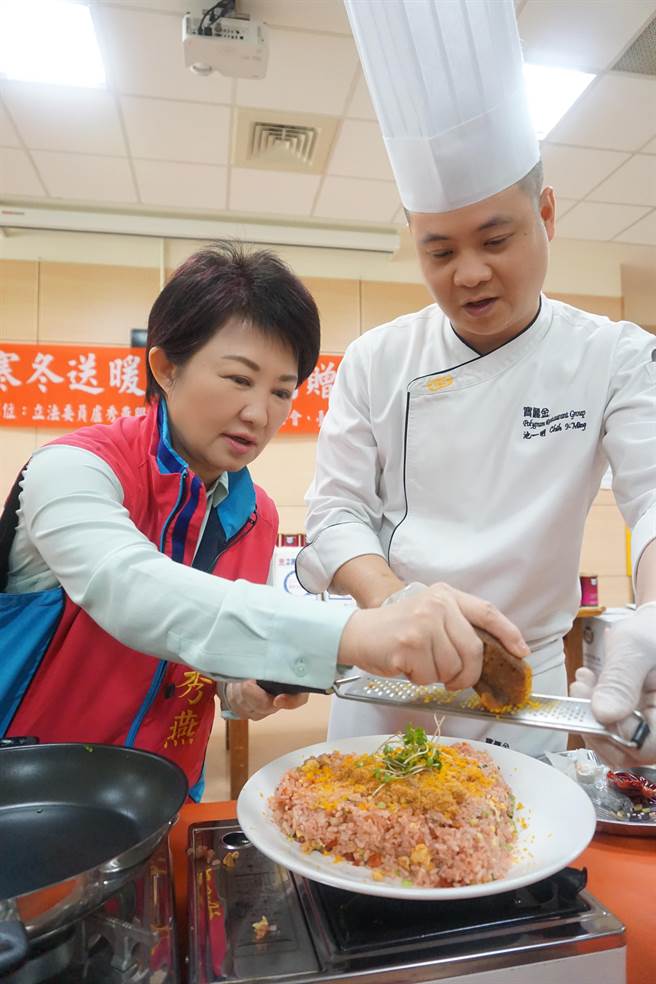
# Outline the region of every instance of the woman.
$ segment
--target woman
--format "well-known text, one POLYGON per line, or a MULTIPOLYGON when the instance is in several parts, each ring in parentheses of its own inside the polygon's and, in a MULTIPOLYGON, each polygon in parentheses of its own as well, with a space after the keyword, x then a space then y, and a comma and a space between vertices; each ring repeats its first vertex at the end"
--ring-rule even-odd
POLYGON ((265 587, 277 533, 277 512, 267 494, 252 483, 247 466, 264 448, 288 416, 295 388, 309 375, 317 359, 320 339, 318 311, 308 291, 278 258, 265 251, 248 255, 235 246, 226 244, 196 253, 175 272, 153 305, 147 326, 147 415, 83 429, 58 439, 35 452, 11 493, 0 525, 0 623, 0 736, 36 735, 43 741, 96 741, 137 747, 164 754, 185 769, 194 799, 201 797, 203 761, 212 725, 216 680, 225 711, 256 718, 303 702, 303 697, 270 697, 254 683, 255 678, 326 688, 335 678, 337 661, 387 675, 404 672, 418 683, 434 681, 441 675, 432 626, 439 597, 405 603, 379 612, 351 612, 334 606, 310 604, 265 587))

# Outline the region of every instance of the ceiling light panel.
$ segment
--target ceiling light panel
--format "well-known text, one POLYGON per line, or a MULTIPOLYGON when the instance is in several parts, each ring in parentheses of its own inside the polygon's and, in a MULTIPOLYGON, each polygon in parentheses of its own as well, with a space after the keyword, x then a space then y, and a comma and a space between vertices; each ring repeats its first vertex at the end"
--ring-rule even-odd
POLYGON ((10 80, 96 88, 105 87, 105 72, 90 11, 86 4, 64 0, 0 0, 0 75, 10 80))

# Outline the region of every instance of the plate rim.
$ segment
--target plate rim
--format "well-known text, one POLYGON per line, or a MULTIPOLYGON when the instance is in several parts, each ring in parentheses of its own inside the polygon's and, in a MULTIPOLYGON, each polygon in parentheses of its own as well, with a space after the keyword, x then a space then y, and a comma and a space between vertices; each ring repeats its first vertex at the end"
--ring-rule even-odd
MULTIPOLYGON (((266 800, 263 810, 257 814, 254 793, 252 806, 259 819, 254 821, 244 812, 250 808, 250 798, 262 773, 274 766, 285 771, 296 766, 306 758, 332 751, 341 751, 348 742, 365 740, 381 744, 392 735, 375 735, 325 741, 288 752, 263 766, 247 780, 237 800, 237 817, 243 831, 254 846, 273 861, 301 876, 342 890, 382 897, 418 901, 457 900, 504 893, 538 882, 562 870, 584 851, 594 837, 597 819, 594 807, 588 796, 573 780, 544 763, 524 753, 471 739, 443 737, 439 740, 449 745, 464 742, 495 757, 494 752, 520 757, 548 770, 571 784, 587 818, 586 828, 578 831, 576 847, 566 852, 567 857, 536 872, 527 872, 508 878, 465 886, 433 888, 407 887, 391 882, 364 881, 356 880, 346 886, 344 876, 329 869, 317 871, 305 862, 299 848, 299 858, 293 857, 293 866, 284 849, 260 836, 263 820, 268 824, 274 823, 266 814, 266 800)), ((343 872, 348 869, 348 861, 337 866, 343 872)), ((282 838, 286 836, 273 825, 282 838)), ((290 845, 294 845, 294 841, 286 837, 290 845)))

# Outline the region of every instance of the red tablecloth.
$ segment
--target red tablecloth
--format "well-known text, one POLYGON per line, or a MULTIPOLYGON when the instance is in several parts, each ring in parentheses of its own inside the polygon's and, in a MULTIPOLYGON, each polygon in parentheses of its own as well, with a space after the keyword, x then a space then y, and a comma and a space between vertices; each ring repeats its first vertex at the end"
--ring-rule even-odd
MULTIPOLYGON (((588 868, 588 889, 626 925, 628 949, 628 984, 656 984, 656 839, 644 838, 622 838, 604 835, 595 838, 591 845, 574 863, 588 868)), ((194 804, 183 807, 181 815, 171 834, 178 923, 183 955, 186 949, 187 931, 186 897, 187 893, 187 829, 191 823, 235 817, 235 804, 231 802, 217 803, 194 804)))

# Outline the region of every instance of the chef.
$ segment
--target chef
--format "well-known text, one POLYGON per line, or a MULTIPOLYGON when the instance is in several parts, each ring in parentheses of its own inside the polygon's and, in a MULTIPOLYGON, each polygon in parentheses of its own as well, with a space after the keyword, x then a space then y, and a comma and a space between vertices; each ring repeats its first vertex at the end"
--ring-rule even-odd
MULTIPOLYGON (((345 352, 318 444, 316 473, 308 494, 308 543, 296 566, 305 589, 350 592, 363 609, 392 603, 423 585, 445 584, 440 630, 455 671, 471 658, 476 621, 461 608, 459 591, 476 596, 512 620, 529 646, 534 692, 559 695, 567 691, 562 641, 579 607, 578 564, 586 516, 610 462, 616 500, 632 533, 633 569, 638 610, 617 628, 623 671, 642 689, 642 660, 656 661, 656 339, 632 323, 612 321, 549 299, 541 293, 557 216, 554 190, 543 186, 542 165, 525 98, 520 47, 512 0, 386 0, 346 0, 355 39, 427 286, 436 303, 363 334, 345 352)), ((442 724, 442 733, 498 741, 531 753, 565 747, 565 734, 450 717, 442 724)), ((330 737, 392 732, 407 721, 407 712, 334 701, 330 737)), ((432 728, 432 715, 424 713, 414 721, 432 728)))

